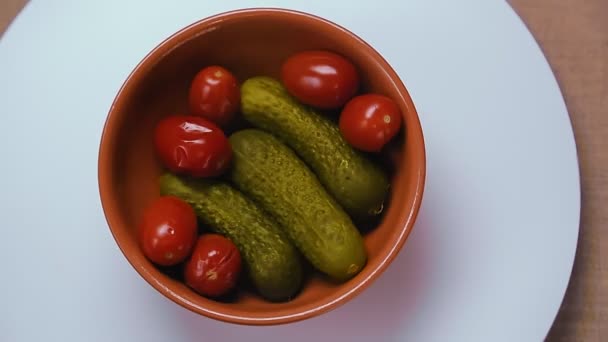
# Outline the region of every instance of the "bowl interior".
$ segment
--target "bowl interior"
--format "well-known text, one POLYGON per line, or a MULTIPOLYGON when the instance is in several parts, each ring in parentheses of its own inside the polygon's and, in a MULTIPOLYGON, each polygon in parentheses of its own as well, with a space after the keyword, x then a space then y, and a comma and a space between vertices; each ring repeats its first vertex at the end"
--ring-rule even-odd
POLYGON ((424 152, 421 132, 415 110, 403 86, 396 75, 371 47, 337 26, 308 15, 276 10, 246 11, 219 16, 199 22, 181 31, 157 47, 137 68, 125 84, 113 106, 105 129, 100 160, 100 176, 102 199, 110 227, 120 247, 131 263, 146 280, 171 299, 188 308, 217 318, 246 323, 278 322, 307 317, 318 311, 323 311, 366 286, 379 270, 383 270, 400 248, 410 230, 418 208, 424 171, 424 152), (210 300, 196 294, 179 281, 179 269, 161 270, 148 262, 137 245, 134 233, 144 208, 159 195, 158 178, 164 170, 155 157, 152 141, 154 125, 163 117, 175 114, 188 114, 187 103, 188 86, 196 72, 203 67, 213 64, 219 64, 234 72, 240 82, 251 76, 262 75, 278 77, 281 63, 289 54, 306 49, 327 49, 346 56, 358 67, 362 80, 362 91, 371 91, 387 95, 398 102, 404 117, 405 133, 399 136, 392 147, 396 173, 391 171, 392 185, 390 197, 382 217, 370 230, 365 228, 365 242, 369 258, 367 265, 359 275, 344 284, 334 284, 315 274, 308 279, 301 293, 292 301, 284 303, 272 303, 262 300, 253 292, 243 291, 224 301, 210 300))

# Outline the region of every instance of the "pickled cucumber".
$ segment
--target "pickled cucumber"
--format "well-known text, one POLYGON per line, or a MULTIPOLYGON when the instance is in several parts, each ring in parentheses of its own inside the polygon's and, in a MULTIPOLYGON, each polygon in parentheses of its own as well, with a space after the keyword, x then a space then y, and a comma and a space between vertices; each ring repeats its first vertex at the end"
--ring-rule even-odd
POLYGON ((279 81, 269 77, 254 77, 245 81, 241 87, 241 107, 244 119, 256 127, 269 132, 280 138, 300 156, 316 174, 323 185, 352 216, 365 218, 381 213, 389 187, 388 177, 381 168, 373 163, 347 143, 342 136, 337 125, 324 116, 301 104, 291 97, 279 81))
POLYGON ((329 193, 325 189, 311 170, 289 147, 272 135, 257 129, 247 129, 232 134, 229 139, 233 149, 233 163, 230 176, 235 185, 274 217, 287 234, 291 240, 316 269, 339 281, 344 281, 356 275, 366 264, 367 257, 362 237, 348 215, 329 193))
POLYGON ((212 230, 228 237, 238 247, 251 280, 253 284, 263 297, 272 301, 284 301, 293 298, 300 289, 303 278, 302 257, 287 236, 273 219, 252 201, 229 184, 218 181, 180 177, 168 173, 160 177, 160 187, 162 195, 171 195, 179 197, 189 203, 194 209, 200 220, 212 230))

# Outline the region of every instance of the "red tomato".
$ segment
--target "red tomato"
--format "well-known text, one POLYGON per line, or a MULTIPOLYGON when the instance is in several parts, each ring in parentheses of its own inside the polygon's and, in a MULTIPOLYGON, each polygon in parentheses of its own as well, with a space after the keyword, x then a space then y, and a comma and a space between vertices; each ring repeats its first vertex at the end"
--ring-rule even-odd
POLYGON ((186 262, 185 269, 185 280, 186 284, 202 295, 213 297, 221 296, 231 290, 235 286, 242 268, 240 253, 236 246, 229 239, 217 234, 207 234, 199 237, 190 259, 186 262))
POLYGON ((154 141, 157 154, 162 162, 168 169, 177 174, 185 174, 195 177, 215 177, 223 173, 228 167, 232 159, 232 150, 227 138, 221 129, 211 122, 201 117, 177 115, 167 117, 159 122, 156 127, 154 141))
POLYGON ((385 96, 376 94, 365 94, 353 98, 346 104, 342 111, 339 121, 340 130, 345 140, 358 149, 369 152, 377 152, 400 131, 402 120, 399 108, 394 101, 385 96))
POLYGON ((240 104, 240 92, 237 79, 233 74, 224 68, 219 66, 210 66, 203 69, 196 74, 191 84, 189 92, 189 104, 192 114, 203 117, 221 126, 225 126, 232 120, 239 108, 240 104))
POLYGON ((297 53, 289 57, 282 65, 281 76, 282 81, 289 93, 303 103, 315 107, 323 109, 334 109, 343 106, 356 92, 359 86, 359 77, 355 66, 345 58, 332 52, 311 50, 297 53))
POLYGON ((190 205, 177 197, 169 196, 164 196, 159 198, 146 208, 139 226, 139 241, 145 256, 153 262, 160 265, 167 266, 174 265, 183 261, 188 257, 194 245, 197 235, 197 219, 194 211, 190 205))

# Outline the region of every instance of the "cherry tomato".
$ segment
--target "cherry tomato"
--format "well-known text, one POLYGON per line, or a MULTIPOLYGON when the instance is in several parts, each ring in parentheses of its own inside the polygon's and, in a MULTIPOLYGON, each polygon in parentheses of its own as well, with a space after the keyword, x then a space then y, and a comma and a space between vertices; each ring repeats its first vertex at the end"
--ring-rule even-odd
POLYGON ((242 268, 240 253, 236 246, 229 239, 217 234, 206 234, 199 237, 193 252, 190 258, 186 263, 185 268, 185 280, 186 284, 202 295, 213 297, 221 296, 231 290, 235 286, 242 268))
POLYGON ((220 66, 210 66, 203 69, 196 74, 190 86, 189 93, 189 103, 190 109, 193 115, 201 116, 215 123, 220 126, 225 126, 233 119, 240 106, 240 92, 237 79, 233 74, 226 69, 220 66))
POLYGON ((393 100, 385 96, 376 94, 365 94, 353 98, 346 104, 342 111, 339 121, 340 130, 345 140, 358 149, 369 152, 377 152, 400 131, 402 120, 399 108, 393 100))
POLYGON ((283 63, 281 71, 281 79, 288 92, 304 104, 323 109, 334 109, 343 106, 348 100, 354 96, 359 86, 359 77, 355 66, 349 61, 340 55, 327 51, 310 50, 297 53, 291 56, 283 63))
POLYGON ((156 127, 154 141, 157 154, 162 162, 168 169, 177 174, 185 174, 195 177, 212 177, 219 176, 228 168, 232 158, 232 151, 229 141, 221 129, 211 122, 201 117, 176 115, 167 117, 159 122, 156 127))
POLYGON ((164 196, 159 198, 146 208, 139 226, 139 241, 145 256, 153 262, 160 265, 167 266, 174 265, 183 261, 188 257, 194 245, 197 235, 197 219, 194 211, 190 205, 177 197, 169 196, 164 196))

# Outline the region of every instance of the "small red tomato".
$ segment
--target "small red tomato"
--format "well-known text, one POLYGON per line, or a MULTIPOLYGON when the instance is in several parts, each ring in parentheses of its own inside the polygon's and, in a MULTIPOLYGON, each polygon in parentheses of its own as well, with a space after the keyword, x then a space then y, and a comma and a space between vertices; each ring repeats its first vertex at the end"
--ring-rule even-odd
POLYGON ((304 104, 323 109, 334 109, 343 106, 348 100, 354 96, 359 86, 359 77, 355 66, 345 58, 335 53, 324 51, 311 50, 297 53, 291 56, 283 63, 281 71, 281 79, 288 92, 304 104))
POLYGON ((185 174, 195 177, 213 177, 221 175, 228 167, 232 159, 232 151, 229 141, 221 129, 211 122, 201 117, 176 115, 167 117, 159 122, 156 127, 154 141, 157 154, 162 162, 168 169, 177 174, 185 174))
POLYGON ((196 74, 191 84, 189 91, 189 104, 192 114, 203 117, 215 123, 220 126, 225 126, 233 119, 240 105, 240 92, 237 79, 233 74, 226 69, 220 66, 210 66, 203 69, 196 74))
POLYGON ((153 262, 159 265, 168 266, 174 265, 183 261, 188 257, 194 245, 197 235, 197 219, 194 211, 190 205, 177 197, 169 196, 164 196, 159 198, 146 208, 139 226, 139 241, 145 256, 153 262))
POLYGON ((393 100, 385 96, 376 94, 365 94, 353 98, 346 104, 342 111, 339 121, 340 130, 345 140, 353 146, 361 150, 369 152, 377 152, 400 131, 402 120, 399 108, 393 100))
POLYGON ((241 258, 240 253, 236 246, 229 239, 217 234, 206 234, 199 237, 193 252, 190 258, 186 263, 185 268, 185 280, 186 284, 202 295, 213 297, 221 296, 231 290, 235 286, 241 271, 241 258))

